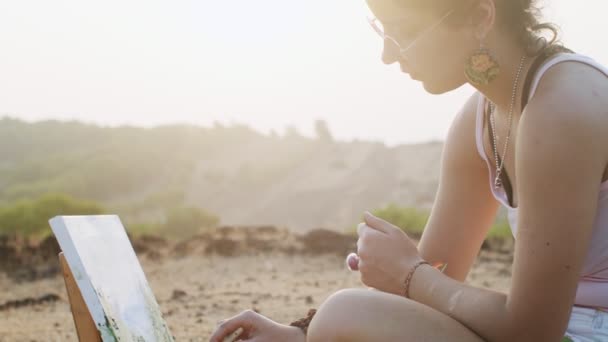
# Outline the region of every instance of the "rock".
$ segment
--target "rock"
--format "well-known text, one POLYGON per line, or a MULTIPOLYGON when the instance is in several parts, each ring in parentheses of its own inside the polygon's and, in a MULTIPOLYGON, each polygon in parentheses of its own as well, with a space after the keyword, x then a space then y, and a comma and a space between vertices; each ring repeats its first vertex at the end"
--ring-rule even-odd
POLYGON ((171 298, 171 300, 177 300, 182 299, 182 298, 187 296, 187 294, 185 291, 178 289, 174 289, 171 298))

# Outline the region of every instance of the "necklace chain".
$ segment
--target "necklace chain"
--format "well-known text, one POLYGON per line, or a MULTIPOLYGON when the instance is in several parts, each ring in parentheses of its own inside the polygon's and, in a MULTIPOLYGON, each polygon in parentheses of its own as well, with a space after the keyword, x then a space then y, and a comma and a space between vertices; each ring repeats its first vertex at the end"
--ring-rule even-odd
POLYGON ((512 91, 512 96, 510 106, 508 122, 508 131, 503 152, 503 158, 500 164, 498 163, 497 140, 494 115, 495 113, 495 105, 490 101, 490 124, 493 135, 493 145, 494 157, 496 165, 496 171, 497 169, 494 185, 496 189, 502 186, 502 181, 500 177, 502 172, 506 157, 507 150, 511 132, 512 118, 517 95, 520 76, 526 59, 526 55, 522 55, 519 67, 515 79, 512 91))

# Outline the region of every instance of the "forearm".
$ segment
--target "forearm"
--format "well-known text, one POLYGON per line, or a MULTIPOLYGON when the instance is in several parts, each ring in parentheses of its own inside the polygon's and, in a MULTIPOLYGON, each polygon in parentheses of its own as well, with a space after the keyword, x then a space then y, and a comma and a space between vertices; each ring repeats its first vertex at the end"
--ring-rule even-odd
POLYGON ((469 328, 486 341, 500 341, 507 340, 512 328, 509 323, 506 305, 507 295, 502 293, 485 289, 473 287, 457 281, 443 274, 439 270, 424 264, 415 271, 410 288, 410 295, 411 299, 431 307, 453 318, 469 328))

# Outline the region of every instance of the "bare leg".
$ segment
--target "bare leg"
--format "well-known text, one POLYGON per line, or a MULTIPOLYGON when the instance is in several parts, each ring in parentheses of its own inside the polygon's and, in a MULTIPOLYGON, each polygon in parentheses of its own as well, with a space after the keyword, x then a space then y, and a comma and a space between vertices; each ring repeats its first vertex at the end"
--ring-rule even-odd
POLYGON ((481 338, 462 324, 448 316, 427 306, 402 297, 378 291, 363 289, 346 289, 337 292, 330 296, 319 308, 308 329, 307 341, 311 342, 324 341, 367 341, 420 341, 483 342, 481 338))

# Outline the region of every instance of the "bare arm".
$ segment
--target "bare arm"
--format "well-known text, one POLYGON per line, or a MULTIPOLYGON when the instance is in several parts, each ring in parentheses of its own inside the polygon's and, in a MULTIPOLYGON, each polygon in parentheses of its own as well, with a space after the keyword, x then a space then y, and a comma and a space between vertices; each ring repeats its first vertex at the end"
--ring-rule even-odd
POLYGON ((517 130, 516 165, 519 211, 512 285, 508 294, 469 286, 445 276, 431 267, 423 266, 413 277, 411 297, 458 320, 487 341, 559 341, 566 329, 588 245, 597 208, 598 192, 604 168, 608 162, 605 149, 608 143, 606 110, 600 97, 593 94, 608 92, 604 77, 600 83, 584 66, 570 66, 573 72, 559 70, 567 66, 563 63, 546 73, 549 89, 541 86, 534 100, 529 104, 517 130), (565 74, 570 79, 566 82, 559 78, 565 74))
POLYGON ((475 137, 475 126, 478 95, 474 94, 468 101, 452 123, 443 151, 439 187, 429 220, 425 228, 418 248, 423 258, 432 262, 443 262, 448 264, 445 274, 456 280, 464 281, 478 253, 482 243, 495 217, 498 206, 490 191, 487 165, 477 152, 475 137))

